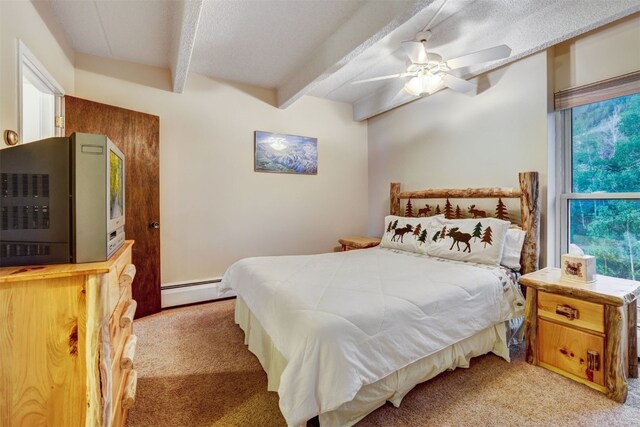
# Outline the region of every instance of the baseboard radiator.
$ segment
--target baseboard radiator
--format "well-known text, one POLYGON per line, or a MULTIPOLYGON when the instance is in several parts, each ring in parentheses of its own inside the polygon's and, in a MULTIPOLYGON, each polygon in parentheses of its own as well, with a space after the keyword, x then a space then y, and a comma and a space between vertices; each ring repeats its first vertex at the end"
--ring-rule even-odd
POLYGON ((233 292, 226 292, 222 293, 220 289, 221 278, 214 278, 210 279, 190 282, 170 283, 161 286, 161 304, 162 308, 166 308, 226 298, 233 297, 237 294, 233 292))

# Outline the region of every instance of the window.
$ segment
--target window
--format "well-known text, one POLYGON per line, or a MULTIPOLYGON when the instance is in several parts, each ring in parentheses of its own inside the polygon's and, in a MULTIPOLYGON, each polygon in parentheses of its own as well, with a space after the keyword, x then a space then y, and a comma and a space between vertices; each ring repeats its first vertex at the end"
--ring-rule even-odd
POLYGON ((63 91, 61 87, 21 41, 18 48, 19 62, 19 92, 20 138, 22 142, 29 142, 53 136, 61 136, 63 132, 62 126, 56 128, 56 116, 61 116, 63 91))
POLYGON ((562 137, 562 161, 558 162, 562 182, 559 187, 560 253, 567 253, 569 243, 577 244, 585 253, 597 257, 597 273, 607 275, 640 280, 640 92, 579 106, 561 111, 562 137))

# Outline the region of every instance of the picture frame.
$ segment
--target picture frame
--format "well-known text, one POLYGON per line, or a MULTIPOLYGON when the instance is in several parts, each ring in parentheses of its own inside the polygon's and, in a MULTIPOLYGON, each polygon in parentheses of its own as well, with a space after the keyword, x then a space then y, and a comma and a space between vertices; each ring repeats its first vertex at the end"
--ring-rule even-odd
POLYGON ((254 131, 254 171, 259 172, 292 174, 313 175, 317 175, 318 171, 318 163, 317 140, 318 138, 269 132, 265 131, 254 131))

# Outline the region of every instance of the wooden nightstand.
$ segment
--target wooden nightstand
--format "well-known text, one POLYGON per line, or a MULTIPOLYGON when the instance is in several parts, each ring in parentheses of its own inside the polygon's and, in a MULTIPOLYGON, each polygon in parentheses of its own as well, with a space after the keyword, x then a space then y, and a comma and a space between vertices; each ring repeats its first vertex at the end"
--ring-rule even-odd
POLYGON ((347 238, 340 238, 339 242, 342 246, 342 250, 345 251, 357 249, 363 249, 373 247, 379 245, 381 240, 380 238, 372 237, 349 237, 347 238))
POLYGON ((587 385, 606 394, 610 398, 619 402, 625 402, 628 390, 627 377, 638 378, 638 360, 636 335, 637 303, 636 299, 640 293, 640 282, 598 275, 595 282, 587 284, 560 281, 560 268, 546 268, 522 276, 519 282, 527 288, 525 323, 526 358, 528 363, 540 366, 587 385))

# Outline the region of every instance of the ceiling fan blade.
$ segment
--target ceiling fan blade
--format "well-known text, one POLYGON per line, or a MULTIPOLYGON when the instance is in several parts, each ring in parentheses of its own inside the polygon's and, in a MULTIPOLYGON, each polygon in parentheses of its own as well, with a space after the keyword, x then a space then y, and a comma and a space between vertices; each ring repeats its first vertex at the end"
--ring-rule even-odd
POLYGON ((509 57, 511 53, 511 48, 508 46, 503 44, 468 54, 446 61, 447 66, 452 70, 459 68, 481 63, 509 57))
POLYGON ((357 84, 371 82, 383 80, 409 76, 414 74, 411 73, 398 73, 400 74, 395 74, 377 77, 367 79, 352 81, 351 84, 357 84))
POLYGON ((410 59, 412 63, 417 64, 426 64, 428 61, 428 57, 424 43, 417 41, 406 41, 401 43, 403 49, 410 59))
POLYGON ((454 76, 449 74, 444 74, 444 84, 448 87, 456 91, 466 93, 473 92, 477 91, 477 86, 476 84, 454 76))

